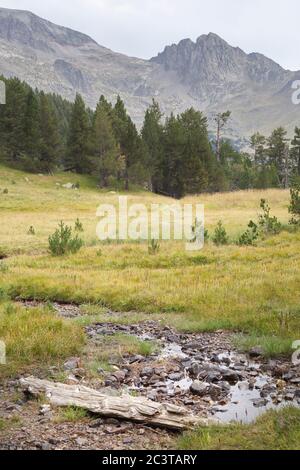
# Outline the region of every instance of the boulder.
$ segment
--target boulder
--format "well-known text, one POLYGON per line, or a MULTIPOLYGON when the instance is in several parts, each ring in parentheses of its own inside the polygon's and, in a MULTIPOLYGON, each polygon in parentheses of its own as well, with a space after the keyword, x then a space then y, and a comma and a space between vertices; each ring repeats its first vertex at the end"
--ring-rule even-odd
POLYGON ((190 388, 191 393, 192 393, 199 396, 204 396, 208 394, 208 389, 209 391, 210 384, 197 380, 193 382, 190 388))

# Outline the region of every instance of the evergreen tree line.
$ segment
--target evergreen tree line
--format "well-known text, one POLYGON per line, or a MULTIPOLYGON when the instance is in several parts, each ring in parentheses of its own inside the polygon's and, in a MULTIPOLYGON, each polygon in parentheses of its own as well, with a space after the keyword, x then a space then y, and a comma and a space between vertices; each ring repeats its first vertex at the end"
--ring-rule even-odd
POLYGON ((254 156, 236 151, 229 141, 220 138, 220 133, 230 115, 229 111, 221 115, 222 123, 218 128, 216 145, 209 140, 206 116, 192 108, 177 116, 172 115, 164 120, 158 104, 154 101, 146 112, 140 133, 128 114, 123 101, 118 97, 114 106, 101 96, 95 111, 88 109, 81 96, 77 95, 74 104, 58 96, 34 90, 16 78, 3 79, 6 84, 7 105, 0 105, 0 162, 32 172, 52 172, 58 169, 97 176, 100 187, 118 186, 127 190, 134 184, 146 186, 154 192, 178 198, 190 193, 211 192, 251 188, 288 187, 294 175, 300 174, 300 129, 296 128, 294 140, 288 142, 284 128, 276 129, 268 139, 258 133, 250 138, 254 156))

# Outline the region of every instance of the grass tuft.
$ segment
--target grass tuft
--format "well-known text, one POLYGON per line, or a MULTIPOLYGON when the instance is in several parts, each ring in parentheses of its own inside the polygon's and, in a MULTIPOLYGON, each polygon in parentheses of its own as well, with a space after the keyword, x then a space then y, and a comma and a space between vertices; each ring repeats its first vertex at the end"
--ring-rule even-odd
POLYGON ((300 450, 300 410, 290 407, 277 411, 270 411, 261 417, 254 423, 249 425, 233 424, 229 426, 213 426, 206 428, 200 428, 195 431, 186 433, 179 438, 176 444, 176 448, 183 450, 300 450))
POLYGON ((6 344, 7 360, 7 364, 0 367, 0 375, 22 369, 23 367, 35 364, 39 366, 46 364, 54 360, 59 360, 75 354, 79 353, 84 344, 84 335, 80 326, 63 320, 47 308, 26 308, 10 303, 0 304, 0 339, 6 344))

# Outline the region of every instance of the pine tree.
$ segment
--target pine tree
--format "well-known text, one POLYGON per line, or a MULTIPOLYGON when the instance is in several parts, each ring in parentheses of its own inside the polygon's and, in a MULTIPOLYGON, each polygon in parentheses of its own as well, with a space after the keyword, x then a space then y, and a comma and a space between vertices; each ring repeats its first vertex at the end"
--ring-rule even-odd
POLYGON ((293 139, 291 143, 292 148, 291 151, 291 156, 294 161, 295 168, 297 172, 297 173, 300 177, 300 128, 296 127, 295 130, 295 134, 293 139))
POLYGON ((288 141, 286 137, 287 132, 284 128, 280 127, 275 129, 268 140, 268 146, 269 144, 268 152, 271 165, 272 164, 276 167, 281 185, 287 188, 290 174, 290 159, 288 141))
POLYGON ((227 111, 222 113, 218 113, 215 118, 216 126, 217 124, 216 141, 216 151, 217 161, 220 161, 220 156, 221 136, 222 130, 223 130, 231 116, 231 111, 227 111))
POLYGON ((142 145, 141 139, 137 131, 136 127, 127 113, 124 103, 119 95, 112 114, 113 118, 113 126, 115 137, 120 147, 121 155, 124 162, 124 171, 125 189, 129 190, 130 179, 142 179, 144 175, 144 149, 142 145))
POLYGON ((183 169, 185 182, 185 186, 189 193, 197 193, 207 191, 209 186, 209 176, 212 165, 212 154, 207 131, 207 119, 202 113, 191 108, 186 111, 179 116, 179 120, 183 130, 185 143, 183 157, 184 162, 183 169))
POLYGON ((148 166, 150 173, 152 191, 159 192, 162 188, 163 179, 162 176, 163 144, 163 127, 161 123, 162 115, 158 103, 153 99, 152 105, 147 109, 141 134, 146 147, 148 166))
POLYGON ((31 165, 30 165, 33 170, 38 156, 41 144, 40 126, 39 102, 36 94, 31 88, 27 96, 25 119, 24 123, 25 137, 25 149, 26 157, 30 158, 31 165))
POLYGON ((107 187, 109 182, 109 178, 117 176, 119 168, 119 161, 120 151, 116 142, 113 130, 111 118, 111 108, 102 95, 95 111, 93 126, 92 139, 92 144, 93 148, 92 151, 94 163, 94 168, 96 172, 100 177, 100 182, 102 186, 107 187))
POLYGON ((163 193, 174 198, 179 199, 183 197, 186 193, 186 189, 184 173, 184 158, 183 160, 185 140, 184 131, 179 119, 172 114, 166 121, 164 137, 164 164, 162 169, 164 178, 163 193))
POLYGON ((25 141, 26 139, 24 125, 28 87, 16 78, 14 78, 6 81, 6 105, 1 105, 1 109, 0 124, 1 132, 0 132, 2 148, 7 156, 8 163, 18 163, 24 154, 25 141))
POLYGON ((267 164, 268 158, 266 146, 267 141, 266 137, 261 134, 258 132, 251 136, 250 141, 251 148, 255 151, 254 157, 255 163, 257 165, 263 166, 267 164))
POLYGON ((90 129, 88 113, 84 102, 80 94, 77 94, 76 97, 72 112, 67 147, 67 153, 65 161, 66 169, 75 171, 80 174, 88 173, 90 171, 89 148, 90 129))
POLYGON ((60 152, 60 140, 59 136, 58 125, 52 104, 49 98, 45 93, 41 92, 39 101, 40 101, 39 113, 40 125, 40 141, 38 161, 39 170, 44 171, 51 172, 59 162, 60 152))

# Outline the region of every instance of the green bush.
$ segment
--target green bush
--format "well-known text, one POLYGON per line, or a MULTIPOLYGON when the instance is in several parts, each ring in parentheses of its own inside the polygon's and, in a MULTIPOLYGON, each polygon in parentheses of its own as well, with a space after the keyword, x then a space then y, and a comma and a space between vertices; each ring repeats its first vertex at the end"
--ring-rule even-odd
MULTIPOLYGON (((192 243, 194 243, 200 239, 202 230, 203 223, 196 218, 195 221, 194 225, 191 227, 192 237, 190 241, 192 243)), ((209 234, 208 230, 204 228, 204 241, 208 241, 210 237, 209 234)))
POLYGON ((33 226, 30 226, 29 230, 28 231, 28 235, 35 235, 35 230, 33 226))
POLYGON ((250 221, 248 225, 248 229, 239 237, 238 241, 238 245, 243 246, 253 246, 259 237, 259 233, 257 224, 256 224, 252 221, 250 221))
POLYGON ((160 249, 160 245, 158 241, 159 240, 152 239, 149 246, 148 247, 148 252, 150 255, 154 255, 158 253, 160 249))
POLYGON ((79 219, 78 217, 75 222, 75 231, 78 232, 82 232, 80 233, 84 232, 84 230, 83 225, 79 219))
POLYGON ((4 249, 0 247, 0 260, 6 259, 8 256, 4 249))
POLYGON ((291 195, 291 199, 289 209, 289 213, 292 214, 292 219, 290 220, 290 224, 296 225, 300 224, 300 183, 296 185, 294 186, 296 187, 291 188, 290 193, 291 195))
POLYGON ((73 254, 79 251, 83 245, 83 241, 77 235, 73 236, 72 228, 68 226, 61 222, 58 229, 54 233, 53 235, 49 237, 49 250, 53 256, 62 256, 71 253, 73 254))
POLYGON ((7 272, 8 272, 8 266, 2 261, 0 261, 0 273, 4 273, 3 274, 7 272))
POLYGON ((279 234, 282 228, 282 226, 277 217, 273 216, 273 218, 270 214, 270 210, 271 211, 270 207, 265 199, 261 199, 261 201, 260 206, 264 213, 259 216, 259 224, 260 230, 262 233, 269 234, 279 234))
POLYGON ((218 246, 222 245, 226 245, 229 243, 229 239, 227 235, 227 233, 223 225, 222 221, 219 221, 213 235, 212 239, 214 243, 218 246))

